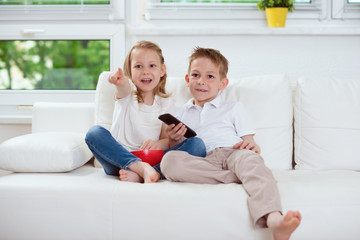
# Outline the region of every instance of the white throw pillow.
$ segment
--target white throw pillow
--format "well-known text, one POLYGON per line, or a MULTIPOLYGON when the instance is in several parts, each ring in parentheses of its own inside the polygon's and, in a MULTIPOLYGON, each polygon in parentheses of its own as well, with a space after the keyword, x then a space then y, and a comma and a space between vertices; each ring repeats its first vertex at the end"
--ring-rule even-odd
POLYGON ((308 78, 299 79, 295 97, 295 108, 294 112, 295 120, 295 155, 296 169, 337 169, 360 170, 360 159, 359 155, 360 137, 360 79, 350 79, 324 78, 320 79, 308 78))
POLYGON ((85 135, 80 133, 66 132, 44 132, 42 133, 34 133, 12 138, 0 144, 0 168, 16 172, 65 172, 70 171, 83 165, 92 158, 92 154, 85 142, 85 135))

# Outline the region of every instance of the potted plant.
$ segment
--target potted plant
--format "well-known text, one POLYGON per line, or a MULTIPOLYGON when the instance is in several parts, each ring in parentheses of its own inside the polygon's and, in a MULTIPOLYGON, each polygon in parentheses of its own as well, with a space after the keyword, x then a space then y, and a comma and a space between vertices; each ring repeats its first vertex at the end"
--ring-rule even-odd
POLYGON ((294 9, 294 0, 259 0, 258 4, 257 5, 259 10, 265 10, 269 27, 285 27, 285 23, 288 10, 291 13, 294 9))

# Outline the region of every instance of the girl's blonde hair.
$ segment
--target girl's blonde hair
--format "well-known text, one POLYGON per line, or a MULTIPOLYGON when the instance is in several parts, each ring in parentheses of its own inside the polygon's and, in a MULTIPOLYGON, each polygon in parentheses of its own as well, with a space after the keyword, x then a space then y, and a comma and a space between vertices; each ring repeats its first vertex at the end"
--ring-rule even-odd
MULTIPOLYGON (((165 64, 164 58, 162 52, 162 51, 158 45, 152 42, 148 41, 140 41, 133 45, 133 46, 127 55, 123 66, 123 71, 126 77, 130 79, 132 79, 131 72, 131 63, 132 53, 134 49, 148 49, 152 50, 156 52, 160 58, 160 60, 161 64, 165 64)), ((171 95, 166 92, 166 83, 167 75, 165 71, 165 74, 161 77, 159 82, 157 86, 155 87, 153 91, 154 95, 157 95, 161 97, 166 98, 170 96, 171 95)), ((140 104, 144 102, 141 90, 136 90, 133 92, 137 95, 137 100, 140 104)))

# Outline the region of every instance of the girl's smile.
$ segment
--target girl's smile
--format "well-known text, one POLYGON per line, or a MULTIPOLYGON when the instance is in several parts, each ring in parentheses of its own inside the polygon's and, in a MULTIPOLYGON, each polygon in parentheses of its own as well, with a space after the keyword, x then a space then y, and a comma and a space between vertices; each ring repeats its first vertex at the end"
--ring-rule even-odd
POLYGON ((161 63, 161 60, 158 54, 154 50, 148 49, 144 49, 140 48, 138 49, 134 49, 132 53, 131 60, 131 78, 133 82, 137 89, 141 91, 145 104, 151 105, 154 99, 154 90, 158 85, 162 76, 164 76, 166 69, 165 65, 161 63))

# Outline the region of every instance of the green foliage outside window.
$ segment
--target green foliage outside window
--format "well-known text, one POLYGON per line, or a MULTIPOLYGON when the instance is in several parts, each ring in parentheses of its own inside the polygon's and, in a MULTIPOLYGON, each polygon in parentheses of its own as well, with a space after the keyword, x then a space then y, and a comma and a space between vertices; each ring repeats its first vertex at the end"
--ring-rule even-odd
POLYGON ((12 41, 4 40, 0 42, 0 89, 77 89, 95 89, 99 74, 103 71, 109 71, 110 61, 110 40, 16 40, 12 41))

